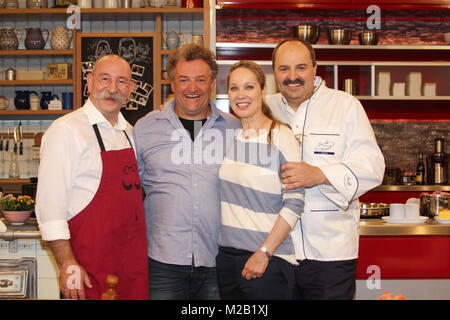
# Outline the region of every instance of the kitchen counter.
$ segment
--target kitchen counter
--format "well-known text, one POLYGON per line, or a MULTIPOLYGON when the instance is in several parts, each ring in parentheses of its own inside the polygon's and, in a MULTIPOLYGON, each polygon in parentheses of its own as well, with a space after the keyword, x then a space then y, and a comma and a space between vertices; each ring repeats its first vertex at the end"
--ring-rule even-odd
POLYGON ((428 219, 426 223, 418 224, 390 224, 381 219, 360 219, 360 235, 363 236, 429 236, 446 235, 450 236, 450 224, 439 224, 435 219, 428 219))
MULTIPOLYGON (((360 235, 363 236, 438 236, 450 236, 450 224, 438 224, 436 220, 432 219, 428 219, 424 224, 389 224, 380 219, 360 219, 360 235)), ((16 226, 10 225, 3 217, 2 220, 7 226, 8 230, 4 233, 0 233, 0 239, 4 240, 25 239, 40 239, 40 233, 36 219, 34 218, 29 219, 24 225, 16 226)))
POLYGON ((0 233, 0 240, 4 240, 27 239, 40 239, 41 235, 38 227, 37 220, 33 218, 28 219, 24 225, 10 225, 8 221, 1 217, 2 222, 7 226, 7 231, 3 233, 0 233))

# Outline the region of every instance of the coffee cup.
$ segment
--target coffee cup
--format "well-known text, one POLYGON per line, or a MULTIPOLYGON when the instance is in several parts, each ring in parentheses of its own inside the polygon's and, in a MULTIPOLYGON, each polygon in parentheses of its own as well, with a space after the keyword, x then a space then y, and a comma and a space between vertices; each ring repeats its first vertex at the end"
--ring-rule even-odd
POLYGON ((405 208, 404 204, 398 203, 391 203, 389 206, 390 217, 392 218, 401 219, 405 217, 405 212, 404 208, 405 208))
POLYGON ((73 93, 71 92, 63 92, 62 94, 63 104, 62 108, 65 110, 68 110, 73 109, 73 93))
POLYGON ((404 214, 406 219, 415 219, 420 217, 420 205, 416 203, 406 203, 405 205, 404 214))

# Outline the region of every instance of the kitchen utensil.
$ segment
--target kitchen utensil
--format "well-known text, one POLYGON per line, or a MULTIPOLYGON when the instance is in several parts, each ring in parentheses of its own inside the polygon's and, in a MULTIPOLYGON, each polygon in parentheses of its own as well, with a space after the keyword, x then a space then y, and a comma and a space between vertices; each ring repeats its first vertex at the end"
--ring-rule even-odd
POLYGON ((420 217, 420 205, 417 203, 406 203, 405 206, 405 219, 415 219, 420 217))
POLYGON ((431 218, 435 216, 430 214, 430 203, 431 201, 430 194, 426 193, 421 193, 420 196, 420 215, 423 216, 427 216, 431 218))
POLYGON ((430 212, 429 212, 431 217, 434 217, 438 216, 440 211, 444 210, 448 210, 448 205, 450 194, 446 193, 438 192, 434 192, 434 193, 430 195, 430 212))
POLYGON ((19 154, 22 155, 23 153, 23 130, 22 126, 21 121, 19 122, 18 131, 19 148, 19 154))
POLYGON ((385 203, 368 203, 362 202, 364 203, 360 203, 360 214, 361 218, 370 219, 375 219, 380 218, 389 214, 389 205, 385 203))
POLYGON ((378 34, 375 32, 363 32, 358 35, 359 43, 362 45, 376 45, 378 42, 378 34))
POLYGON ((17 128, 18 127, 14 126, 14 133, 13 131, 14 139, 14 147, 13 152, 16 153, 17 153, 17 147, 18 137, 17 128))
POLYGON ((394 224, 421 224, 426 222, 428 218, 429 217, 419 217, 411 219, 401 218, 395 218, 386 216, 381 218, 387 223, 394 224))
POLYGON ((34 91, 23 90, 25 91, 17 90, 19 91, 14 91, 16 92, 16 96, 14 100, 14 102, 16 109, 21 110, 26 110, 30 109, 30 94, 33 94, 38 95, 38 93, 34 91))
POLYGON ((9 151, 9 143, 10 131, 8 127, 7 132, 8 132, 7 134, 7 138, 5 146, 5 151, 9 151))
POLYGON ((293 32, 294 30, 294 37, 298 38, 301 40, 314 44, 316 43, 319 37, 320 32, 320 28, 318 26, 310 25, 299 25, 294 27, 293 32))
POLYGON ((3 133, 1 133, 0 142, 0 151, 3 151, 3 133))
POLYGON ((331 44, 336 45, 347 45, 350 43, 352 35, 351 31, 342 29, 333 29, 327 31, 328 42, 331 44))

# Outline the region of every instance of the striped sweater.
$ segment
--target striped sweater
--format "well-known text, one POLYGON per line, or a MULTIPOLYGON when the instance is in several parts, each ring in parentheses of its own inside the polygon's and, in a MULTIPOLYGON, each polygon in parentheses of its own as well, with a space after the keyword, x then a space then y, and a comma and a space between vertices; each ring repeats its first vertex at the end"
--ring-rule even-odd
POLYGON ((245 139, 242 129, 236 136, 232 149, 228 149, 219 173, 221 200, 221 226, 218 241, 219 246, 240 249, 254 252, 261 246, 270 232, 279 214, 294 230, 277 249, 274 255, 284 259, 293 264, 297 264, 296 259, 300 255, 295 252, 301 248, 294 227, 299 227, 297 223, 304 208, 304 188, 286 191, 282 186, 280 168, 282 164, 289 161, 300 162, 299 145, 292 132, 288 127, 282 125, 279 129, 275 129, 271 146, 267 142, 267 133, 245 139))

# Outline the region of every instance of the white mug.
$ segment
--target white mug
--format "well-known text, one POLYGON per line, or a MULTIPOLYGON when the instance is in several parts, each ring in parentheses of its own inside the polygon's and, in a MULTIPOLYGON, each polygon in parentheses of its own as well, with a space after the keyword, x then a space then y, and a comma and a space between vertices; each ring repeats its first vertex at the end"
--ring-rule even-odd
POLYGON ((406 203, 405 206, 405 218, 408 219, 414 219, 419 218, 420 214, 420 205, 416 203, 406 203))
POLYGON ((401 219, 405 217, 404 206, 405 208, 404 204, 398 203, 391 203, 389 207, 390 217, 398 219, 401 219))
POLYGON ((118 0, 104 0, 104 8, 118 8, 119 6, 118 4, 118 0))

